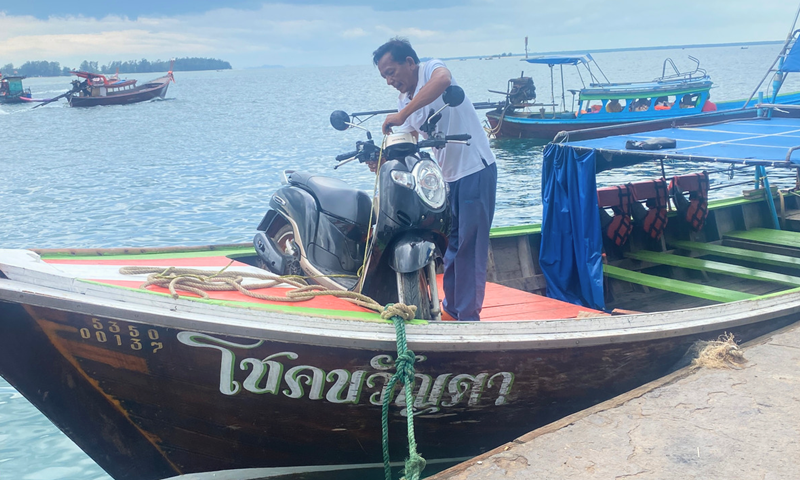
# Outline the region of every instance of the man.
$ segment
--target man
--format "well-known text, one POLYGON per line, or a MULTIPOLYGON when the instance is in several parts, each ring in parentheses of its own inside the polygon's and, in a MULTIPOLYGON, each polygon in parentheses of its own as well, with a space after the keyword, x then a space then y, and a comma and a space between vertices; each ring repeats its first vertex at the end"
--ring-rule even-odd
MULTIPOLYGON (((465 98, 461 106, 445 108, 436 129, 443 134, 471 134, 470 144, 450 144, 434 153, 449 187, 449 200, 452 217, 452 225, 444 260, 445 267, 443 285, 445 295, 443 306, 446 313, 459 321, 478 321, 484 298, 489 246, 489 234, 495 207, 497 175, 495 159, 477 113, 469 100, 465 98)), ((386 83, 399 91, 398 112, 387 116, 383 125, 383 134, 402 132, 426 135, 420 129, 430 109, 439 110, 444 104, 440 96, 449 85, 458 85, 442 61, 435 59, 422 63, 407 40, 395 38, 378 48, 373 54, 373 61, 386 83)))

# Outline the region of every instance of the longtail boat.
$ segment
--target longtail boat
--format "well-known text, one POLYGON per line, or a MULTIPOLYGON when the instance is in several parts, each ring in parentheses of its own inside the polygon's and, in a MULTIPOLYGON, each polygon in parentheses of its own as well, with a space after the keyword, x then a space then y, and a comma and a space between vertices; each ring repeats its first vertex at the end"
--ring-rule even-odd
MULTIPOLYGON (((405 340, 415 359, 411 399, 417 450, 432 466, 449 464, 492 448, 533 429, 662 376, 683 363, 696 342, 732 332, 738 340, 751 339, 797 320, 800 312, 800 203, 792 176, 790 189, 774 189, 777 180, 797 173, 799 119, 762 118, 699 128, 679 128, 640 136, 548 145, 544 159, 543 224, 497 228, 492 231, 487 291, 480 322, 412 320, 405 325, 405 340), (632 179, 630 183, 597 189, 594 174, 598 157, 631 156, 663 167, 660 179, 632 179), (756 170, 741 195, 719 193, 740 188, 729 173, 756 170), (653 137, 671 138, 676 144, 658 151, 640 150, 653 137), (699 162, 695 172, 666 173, 673 162, 699 162)), ((240 479, 338 471, 359 478, 382 465, 381 406, 388 404, 388 451, 395 462, 406 456, 407 402, 401 386, 386 388, 396 364, 398 341, 395 325, 374 312, 340 298, 322 296, 303 301, 280 301, 295 288, 276 280, 271 286, 255 285, 252 278, 239 281, 243 289, 202 291, 185 287, 169 272, 211 278, 225 273, 263 275, 251 244, 192 247, 38 250, 0 250, 0 374, 115 479, 151 480, 198 472, 240 479)))
POLYGON ((21 76, 4 76, 0 75, 0 104, 21 103, 28 101, 32 98, 31 89, 23 87, 22 80, 27 77, 21 76))
POLYGON ((157 78, 140 85, 136 84, 137 80, 121 80, 116 76, 110 79, 104 75, 89 72, 73 71, 72 74, 84 79, 82 82, 77 80, 73 80, 73 89, 66 95, 71 107, 86 107, 106 105, 122 105, 141 102, 165 97, 170 82, 174 82, 174 77, 172 71, 168 72, 165 76, 157 78))
MULTIPOLYGON (((532 138, 544 144, 554 139, 556 135, 582 129, 581 138, 596 138, 664 128, 674 125, 688 125, 757 117, 757 103, 779 104, 792 106, 800 104, 800 92, 779 94, 788 73, 800 71, 800 49, 797 45, 796 16, 792 28, 777 57, 749 98, 740 100, 710 102, 711 79, 695 57, 689 56, 696 64, 695 70, 681 72, 668 57, 664 62, 661 76, 649 82, 611 83, 589 53, 581 55, 541 56, 522 60, 530 63, 550 66, 551 103, 537 103, 535 86, 531 77, 522 76, 510 80, 506 91, 491 91, 505 95, 505 101, 486 114, 490 135, 499 138, 532 138), (581 88, 565 90, 563 66, 575 66, 581 81, 581 88), (561 99, 554 95, 554 67, 558 67, 561 75, 561 99), (759 92, 769 75, 773 75, 764 99, 759 92), (566 90, 572 94, 571 105, 567 103, 566 90), (642 128, 638 123, 648 123, 642 128)), ((774 111, 774 115, 790 115, 778 109, 774 111)))

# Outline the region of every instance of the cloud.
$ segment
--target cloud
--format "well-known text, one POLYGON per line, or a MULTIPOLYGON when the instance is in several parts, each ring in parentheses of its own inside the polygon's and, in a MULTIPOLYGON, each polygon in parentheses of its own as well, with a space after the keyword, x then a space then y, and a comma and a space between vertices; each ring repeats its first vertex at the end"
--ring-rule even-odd
MULTIPOLYGON (((212 2, 204 0, 190 7, 184 1, 185 10, 175 14, 126 12, 111 14, 61 14, 44 17, 0 13, 0 58, 18 65, 29 60, 50 60, 74 67, 85 59, 106 63, 113 60, 154 59, 187 56, 215 57, 230 61, 236 68, 267 64, 298 65, 322 65, 369 64, 373 49, 395 35, 408 37, 421 57, 446 57, 524 51, 524 37, 529 36, 530 51, 537 52, 683 44, 782 39, 790 26, 785 19, 794 17, 794 6, 767 1, 753 17, 750 3, 740 0, 695 2, 676 0, 668 3, 633 0, 573 0, 568 4, 535 0, 450 0, 434 3, 421 0, 403 4, 404 8, 388 12, 388 2, 373 3, 366 0, 303 0, 291 3, 262 3, 256 0, 237 0, 224 8, 196 11, 200 8, 211 8, 212 2)), ((156 2, 148 0, 145 6, 155 8, 156 2)))
POLYGON ((360 28, 355 28, 349 29, 345 31, 342 33, 342 37, 347 38, 357 38, 365 36, 369 34, 363 29, 359 27, 360 28))

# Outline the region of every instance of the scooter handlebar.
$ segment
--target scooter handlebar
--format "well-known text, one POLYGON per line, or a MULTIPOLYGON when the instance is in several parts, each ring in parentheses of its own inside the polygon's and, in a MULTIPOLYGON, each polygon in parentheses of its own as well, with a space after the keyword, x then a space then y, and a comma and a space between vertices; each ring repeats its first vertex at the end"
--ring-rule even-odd
POLYGON ((471 139, 471 135, 467 134, 458 134, 454 135, 449 135, 445 136, 445 141, 467 141, 471 139))
POLYGON ((354 151, 346 153, 335 156, 335 160, 338 162, 351 158, 355 156, 360 152, 358 151, 354 151))

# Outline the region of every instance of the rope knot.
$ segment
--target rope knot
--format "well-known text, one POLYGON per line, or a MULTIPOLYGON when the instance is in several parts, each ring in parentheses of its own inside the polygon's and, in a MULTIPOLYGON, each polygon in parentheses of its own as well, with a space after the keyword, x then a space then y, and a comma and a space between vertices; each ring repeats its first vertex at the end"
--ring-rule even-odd
POLYGON ((405 352, 398 354, 395 364, 396 371, 396 375, 403 384, 412 384, 413 386, 415 370, 414 371, 415 356, 414 352, 410 350, 406 350, 405 352))
POLYGON ((396 315, 405 321, 409 321, 414 319, 416 312, 416 306, 411 306, 400 303, 388 304, 384 307, 384 311, 380 314, 382 319, 389 320, 396 315))
POLYGON ((403 476, 401 480, 418 480, 426 465, 426 460, 415 452, 405 461, 403 476))

